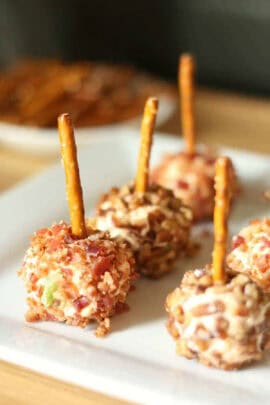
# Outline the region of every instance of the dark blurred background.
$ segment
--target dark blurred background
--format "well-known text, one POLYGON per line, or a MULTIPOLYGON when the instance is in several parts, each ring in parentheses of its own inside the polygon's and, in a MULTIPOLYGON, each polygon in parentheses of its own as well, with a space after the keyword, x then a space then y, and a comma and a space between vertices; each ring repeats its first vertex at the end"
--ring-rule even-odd
POLYGON ((168 78, 175 79, 179 52, 192 51, 197 59, 199 82, 216 87, 230 88, 255 93, 270 93, 270 57, 268 46, 270 35, 270 0, 137 0, 133 2, 121 0, 110 1, 92 0, 0 0, 0 63, 2 67, 8 66, 20 58, 31 57, 53 57, 68 60, 86 59, 119 62, 130 62, 140 67, 168 78))

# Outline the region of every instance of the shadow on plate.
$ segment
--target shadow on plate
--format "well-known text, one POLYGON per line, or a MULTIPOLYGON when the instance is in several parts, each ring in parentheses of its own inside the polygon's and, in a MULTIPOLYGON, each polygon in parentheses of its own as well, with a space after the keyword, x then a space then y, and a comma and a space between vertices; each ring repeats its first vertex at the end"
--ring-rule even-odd
MULTIPOLYGON (((202 242, 200 253, 192 258, 185 258, 179 261, 172 272, 160 279, 154 280, 143 278, 139 279, 136 284, 136 290, 130 293, 128 301, 130 308, 128 312, 115 317, 112 321, 112 332, 120 331, 136 325, 151 322, 165 317, 166 312, 164 306, 167 295, 180 284, 182 278, 185 271, 201 267, 210 261, 211 261, 212 239, 208 234, 202 242)), ((194 239, 197 241, 199 235, 194 239)))

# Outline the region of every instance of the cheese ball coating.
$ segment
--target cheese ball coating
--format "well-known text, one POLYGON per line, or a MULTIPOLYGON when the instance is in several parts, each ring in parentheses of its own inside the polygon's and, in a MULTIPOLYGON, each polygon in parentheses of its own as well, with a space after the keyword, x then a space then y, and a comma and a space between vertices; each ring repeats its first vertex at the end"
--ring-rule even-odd
MULTIPOLYGON (((198 221, 212 218, 214 206, 214 199, 215 195, 214 186, 215 167, 216 155, 209 152, 196 153, 192 155, 183 152, 175 154, 166 155, 163 159, 160 165, 155 168, 152 173, 151 180, 156 183, 168 188, 174 191, 176 197, 180 198, 185 204, 191 207, 193 214, 194 221, 198 221)), ((235 188, 236 179, 234 173, 232 173, 233 183, 233 188, 235 188)), ((236 192, 233 189, 233 194, 236 192)))
POLYGON ((131 251, 122 241, 112 241, 106 233, 96 232, 83 239, 78 239, 72 235, 70 226, 62 222, 49 228, 45 228, 36 232, 32 238, 30 246, 26 252, 19 274, 23 279, 27 290, 27 302, 29 309, 26 315, 26 321, 47 320, 65 322, 72 325, 84 327, 93 320, 100 324, 95 334, 102 336, 108 332, 110 325, 109 317, 118 311, 125 302, 128 291, 135 276, 133 255, 131 251))
POLYGON ((241 230, 239 234, 234 237, 232 243, 232 250, 227 259, 227 264, 232 271, 246 274, 266 292, 270 292, 270 219, 265 219, 261 220, 252 221, 250 225, 241 230))
POLYGON ((167 326, 170 333, 175 339, 178 353, 190 359, 196 358, 205 365, 228 370, 237 369, 246 363, 261 359, 264 351, 270 347, 270 296, 264 293, 248 276, 240 274, 230 278, 226 285, 214 285, 209 267, 201 270, 190 271, 185 274, 180 286, 167 296, 166 309, 169 314, 169 318, 167 326))
POLYGON ((130 246, 134 253, 138 270, 143 274, 147 276, 156 278, 172 270, 174 263, 178 257, 186 253, 189 243, 189 238, 192 219, 191 210, 182 204, 181 200, 175 198, 171 191, 156 185, 152 185, 146 193, 138 193, 133 184, 130 185, 126 185, 119 189, 114 187, 108 194, 103 196, 97 207, 97 216, 92 223, 97 229, 109 231, 111 236, 123 238, 130 246))

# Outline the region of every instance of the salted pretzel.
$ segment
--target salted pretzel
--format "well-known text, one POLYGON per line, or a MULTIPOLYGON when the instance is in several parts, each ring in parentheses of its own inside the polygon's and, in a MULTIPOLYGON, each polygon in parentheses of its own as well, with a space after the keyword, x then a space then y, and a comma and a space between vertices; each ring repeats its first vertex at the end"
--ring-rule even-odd
POLYGON ((83 194, 80 179, 77 157, 77 151, 74 136, 74 132, 71 120, 69 114, 63 114, 58 117, 59 136, 61 147, 61 152, 66 178, 66 189, 71 221, 72 233, 79 238, 85 238, 87 234, 85 223, 84 213, 83 194))
POLYGON ((181 103, 181 112, 180 116, 182 117, 182 129, 186 147, 186 152, 191 155, 195 153, 196 133, 194 106, 194 79, 195 63, 192 55, 188 54, 184 54, 179 57, 178 80, 179 91, 181 103))
POLYGON ((228 217, 231 197, 230 186, 231 160, 227 157, 219 157, 216 162, 215 189, 214 225, 214 238, 213 261, 213 278, 215 283, 225 283, 226 279, 225 266, 225 260, 227 244, 228 224, 228 217))
POLYGON ((157 114, 158 106, 158 100, 155 98, 149 98, 146 102, 142 121, 141 130, 141 141, 138 161, 138 165, 136 179, 136 191, 142 193, 147 190, 149 173, 149 165, 150 155, 152 143, 154 128, 157 114))

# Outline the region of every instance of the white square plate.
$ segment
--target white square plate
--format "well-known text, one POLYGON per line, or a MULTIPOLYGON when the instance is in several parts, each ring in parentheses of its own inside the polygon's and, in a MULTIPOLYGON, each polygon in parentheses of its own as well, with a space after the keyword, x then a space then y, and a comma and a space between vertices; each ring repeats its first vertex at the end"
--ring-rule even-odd
MULTIPOLYGON (((112 332, 104 339, 95 338, 92 327, 84 329, 48 322, 27 324, 24 320, 25 304, 23 282, 17 278, 16 271, 19 267, 30 236, 36 229, 49 225, 53 222, 68 218, 63 171, 60 165, 2 195, 0 199, 1 226, 0 241, 0 358, 67 381, 108 394, 141 403, 161 404, 228 404, 234 401, 245 404, 269 404, 270 390, 270 378, 269 359, 237 372, 226 372, 206 368, 195 361, 190 361, 175 354, 175 345, 165 328, 164 300, 168 292, 178 285, 184 270, 195 268, 210 261, 212 239, 208 237, 202 238, 202 249, 196 258, 182 260, 171 274, 157 281, 142 279, 137 282, 137 289, 129 295, 130 311, 112 319, 112 332)), ((134 176, 137 158, 139 135, 130 130, 125 130, 116 135, 105 134, 89 147, 80 152, 79 156, 85 203, 88 214, 93 213, 96 200, 101 192, 108 190, 111 186, 124 183, 134 176)), ((233 150, 224 150, 234 160, 244 191, 234 207, 231 218, 231 233, 235 233, 252 218, 269 216, 269 205, 262 197, 262 191, 270 187, 270 158, 233 150)), ((176 138, 156 136, 151 163, 156 164, 163 152, 180 150, 181 142, 176 138)), ((201 235, 202 228, 212 229, 209 223, 196 228, 194 232, 201 235)))

